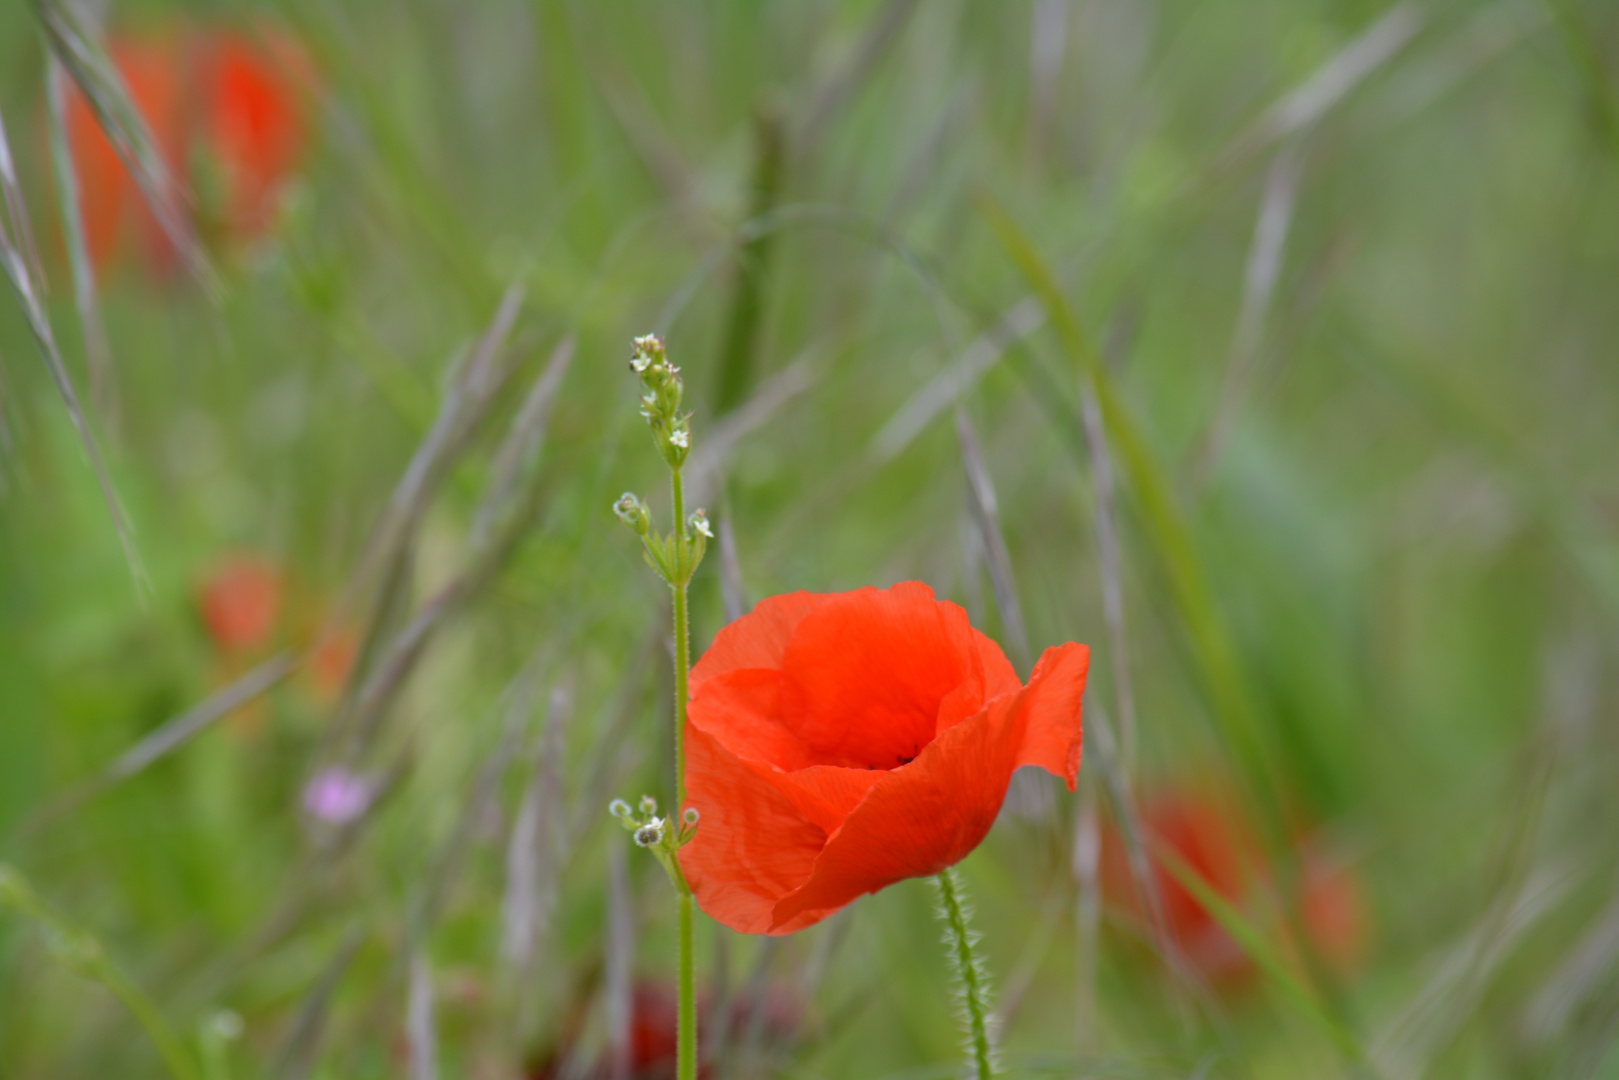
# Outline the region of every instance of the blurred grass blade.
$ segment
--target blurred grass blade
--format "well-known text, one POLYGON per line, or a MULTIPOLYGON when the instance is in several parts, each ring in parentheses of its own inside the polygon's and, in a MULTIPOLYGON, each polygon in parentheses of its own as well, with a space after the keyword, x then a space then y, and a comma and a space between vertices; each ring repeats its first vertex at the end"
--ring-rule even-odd
POLYGON ((351 707, 331 730, 333 741, 347 740, 344 751, 353 761, 364 755, 376 739, 383 718, 416 666, 442 623, 468 603, 505 568, 541 506, 540 485, 531 481, 504 521, 500 533, 469 553, 467 565, 414 613, 404 627, 387 641, 371 674, 362 682, 351 707))
POLYGON ((1356 1035, 1330 1014, 1307 987, 1289 970, 1277 948, 1227 900, 1189 863, 1170 844, 1154 841, 1151 848, 1154 859, 1242 948, 1260 967, 1290 1004, 1319 1027, 1347 1057, 1360 1064, 1366 1060, 1366 1055, 1356 1035))
POLYGON ((662 611, 654 615, 642 637, 639 647, 630 652, 620 671, 614 695, 606 710, 606 718, 586 726, 597 734, 577 773, 584 779, 577 791, 568 819, 566 847, 573 849, 592 827, 606 824, 610 789, 617 777, 617 770, 624 756, 639 753, 636 744, 629 736, 635 721, 639 718, 645 682, 653 662, 664 648, 666 629, 662 611))
POLYGON ((185 192, 160 153, 146 121, 134 103, 118 67, 110 60, 95 28, 75 6, 62 0, 33 0, 52 53, 71 74, 96 115, 102 129, 135 180, 155 218, 189 270, 210 297, 217 299, 221 292, 218 276, 200 245, 187 217, 185 192))
MULTIPOLYGON (((378 692, 389 689, 388 676, 396 684, 408 672, 438 617, 462 597, 472 583, 465 575, 440 592, 393 641, 388 658, 397 665, 388 670, 379 655, 392 619, 408 610, 407 569, 416 534, 435 493, 494 402, 496 392, 510 374, 511 366, 496 362, 521 310, 525 290, 516 282, 507 291, 488 327, 469 351, 458 355, 436 419, 412 456, 349 579, 344 607, 355 605, 368 588, 373 590, 358 652, 345 693, 344 719, 337 727, 367 730, 379 703, 378 692)), ((486 545, 492 541, 486 536, 478 538, 486 545)))
POLYGON ((1309 77, 1275 103, 1215 157, 1209 171, 1216 175, 1228 174, 1271 145, 1311 128, 1361 83, 1401 51, 1424 26, 1428 18, 1422 10, 1409 2, 1392 6, 1377 21, 1345 45, 1309 77))
POLYGON ((419 946, 410 958, 409 990, 406 1027, 408 1063, 410 1080, 438 1080, 438 1043, 435 1020, 433 979, 429 960, 419 946))
POLYGON ((0 862, 0 911, 11 910, 44 929, 50 950, 69 968, 109 989, 133 1016, 156 1047, 174 1080, 202 1080, 197 1065, 184 1043, 171 1027, 156 1004, 130 980, 110 958, 101 942, 93 935, 48 905, 35 893, 27 879, 13 867, 0 862))
POLYGON ((1411 1002, 1380 1029, 1370 1046, 1371 1057, 1391 1080, 1412 1080, 1427 1075, 1434 1053, 1451 1040, 1482 1002, 1491 975, 1509 957, 1511 949, 1563 899, 1573 882, 1574 870, 1567 866, 1540 867, 1528 875, 1520 890, 1498 897, 1481 918, 1438 961, 1431 976, 1411 1002))
POLYGON ((718 478, 735 447, 742 439, 764 425, 788 401, 813 387, 820 377, 826 346, 821 342, 808 347, 787 367, 763 384, 744 404, 727 415, 699 438, 684 470, 688 504, 698 506, 714 496, 718 478))
POLYGON ((1596 126, 1611 152, 1619 156, 1619 102, 1599 39, 1577 6, 1569 0, 1544 0, 1555 19, 1570 53, 1587 98, 1588 108, 1596 126))
POLYGON ((313 989, 305 1000, 274 1059, 270 1073, 277 1080, 305 1080, 314 1069, 332 998, 367 935, 357 923, 350 928, 313 989))
MULTIPOLYGON (((1085 706, 1086 750, 1096 767, 1118 823, 1133 885, 1146 910, 1153 949, 1175 980, 1175 986, 1208 1004, 1205 988, 1186 960, 1169 924, 1164 900, 1147 846, 1148 840, 1131 784, 1121 765, 1117 740, 1105 710, 1088 701, 1085 706)), ((1183 1000, 1177 999, 1183 1023, 1188 1019, 1183 1000)))
POLYGON ((722 597, 725 616, 728 623, 740 618, 750 610, 747 591, 741 568, 734 530, 729 513, 720 518, 716 526, 719 544, 722 597))
POLYGON ((1049 957, 1054 938, 1068 906, 1064 903, 1067 893, 1059 878, 1054 879, 1039 904, 1039 915, 1027 929, 1027 935, 1017 962, 1005 978, 994 1009, 994 1029, 1004 1037, 1020 1010, 1042 967, 1049 957))
POLYGON ((1075 910, 1077 957, 1075 1005, 1074 1012, 1077 1041, 1082 1050, 1090 1048, 1099 1029, 1097 978, 1099 963, 1102 902, 1100 877, 1101 827, 1095 784, 1087 778, 1081 783, 1074 811, 1073 841, 1070 853, 1070 866, 1075 884, 1075 910))
POLYGON ((3 116, 0 116, 0 189, 8 212, 0 217, 0 256, 43 358, 84 447, 120 541, 138 598, 144 602, 149 584, 119 497, 61 354, 44 306, 45 284, 29 254, 33 248, 33 238, 12 158, 3 116))
POLYGON ((633 984, 637 929, 626 857, 627 841, 622 835, 612 836, 608 844, 607 906, 604 957, 605 972, 603 1002, 607 1040, 607 1076, 612 1080, 631 1080, 633 1025, 634 1021, 633 984))
POLYGON ((1206 434, 1195 470, 1201 482, 1206 482, 1213 472, 1231 432, 1259 358, 1264 326, 1281 268, 1301 172, 1301 148, 1296 140, 1284 144, 1274 157, 1269 170, 1247 262, 1243 296, 1214 417, 1206 434))
POLYGON ((1605 907, 1591 922, 1527 1005, 1520 1026, 1524 1036, 1531 1044, 1547 1045, 1565 1031, 1572 1017, 1597 992, 1619 967, 1619 891, 1616 891, 1605 907))
POLYGON ((1007 312, 997 323, 974 340, 956 361, 928 382, 901 406, 871 440, 869 452, 876 463, 887 462, 902 452, 931 421, 955 402, 965 397, 988 370, 1000 360, 1011 346, 1036 331, 1046 320, 1045 308, 1038 298, 1031 296, 1024 299, 1007 312))
POLYGON ((263 663, 191 710, 160 728, 123 755, 109 769, 106 776, 109 781, 126 779, 178 748, 217 720, 272 688, 298 668, 297 659, 287 654, 282 654, 263 663))
POLYGON ((859 91, 897 41, 918 5, 916 0, 888 0, 872 17, 859 42, 851 49, 845 62, 826 77, 810 96, 810 103, 794 133, 790 148, 795 156, 802 156, 816 147, 834 117, 859 91))
POLYGON ((1055 121, 1072 5, 1066 0, 1037 0, 1031 20, 1029 102, 1025 142, 1027 155, 1036 163, 1047 158, 1055 121))
POLYGON ((416 907, 411 932, 417 943, 426 941, 469 855, 478 828, 498 806, 497 798, 500 787, 521 744, 523 733, 530 719, 541 676, 548 662, 548 651, 543 649, 525 667, 508 690, 506 711, 500 737, 487 755, 474 778, 451 833, 431 862, 416 907))
POLYGON ((105 423, 116 426, 116 397, 109 345, 96 294, 95 272, 86 243, 78 178, 67 138, 65 87, 67 76, 53 53, 47 60, 46 81, 47 112, 52 161, 65 245, 72 273, 75 299, 83 334, 90 384, 90 399, 105 423))
POLYGON ((432 426, 419 445, 400 480, 354 576, 363 581, 381 567, 393 563, 412 535, 440 481, 464 446, 465 439, 483 417, 507 371, 496 362, 521 310, 524 294, 521 284, 515 283, 508 289, 492 320, 470 352, 457 359, 449 385, 432 426))
POLYGON ((1170 585, 1171 593, 1188 633, 1215 719, 1228 747, 1237 754, 1257 795, 1274 845, 1279 846, 1281 804, 1268 752, 1257 725, 1245 676, 1238 662, 1235 647, 1219 613, 1190 532, 1177 507, 1170 484, 1153 457, 1048 265, 1009 213, 986 190, 980 189, 976 205, 1012 260, 1042 300, 1060 340, 1095 400, 1108 443, 1120 455, 1144 529, 1170 585))
POLYGON ((566 747, 566 731, 572 708, 572 694, 563 686, 553 690, 532 774, 526 786, 513 824, 506 854, 506 886, 502 901, 502 961, 524 976, 534 962, 539 945, 549 932, 558 897, 557 876, 567 856, 562 777, 566 747))
POLYGON ((609 47, 599 47, 592 51, 592 61, 585 69, 612 117, 648 173, 663 191, 668 202, 680 208, 688 221, 699 221, 703 215, 698 215, 700 189, 693 169, 687 161, 685 148, 668 131, 634 76, 609 47))
POLYGON ((1081 417, 1092 467, 1095 496, 1093 513, 1105 617, 1107 628, 1115 703, 1120 721, 1120 768, 1126 776, 1134 775, 1137 739, 1137 717, 1122 585, 1122 552, 1118 533, 1112 456, 1096 397, 1089 387, 1081 387, 1081 417))
POLYGON ((983 458, 978 437, 964 409, 959 405, 955 411, 955 423, 961 457, 968 482, 969 500, 973 518, 981 538, 1003 631, 1011 647, 1012 658, 1021 672, 1030 671, 1032 659, 1027 629, 1017 592, 1011 559, 1002 531, 993 482, 983 458))
POLYGON ((121 755, 97 777, 53 800, 18 830, 21 835, 30 835, 172 753, 218 721, 271 689, 298 668, 298 660, 289 654, 280 654, 261 664, 191 709, 163 724, 121 755))
POLYGON ((476 548, 486 545, 496 517, 510 503, 524 472, 533 468, 540 457, 546 434, 549 416, 559 389, 574 356, 576 337, 570 333, 560 341, 513 419, 508 434, 493 458, 487 492, 476 513, 471 532, 471 545, 476 548))
MULTIPOLYGON (((731 310, 717 365, 713 416, 718 417, 729 412, 743 400, 756 378, 759 326, 765 311, 766 289, 774 246, 774 234, 763 234, 744 241, 736 252, 736 276, 731 302, 731 310)), ((780 196, 785 170, 785 124, 780 105, 768 97, 756 107, 754 119, 755 162, 748 220, 771 214, 780 196)))

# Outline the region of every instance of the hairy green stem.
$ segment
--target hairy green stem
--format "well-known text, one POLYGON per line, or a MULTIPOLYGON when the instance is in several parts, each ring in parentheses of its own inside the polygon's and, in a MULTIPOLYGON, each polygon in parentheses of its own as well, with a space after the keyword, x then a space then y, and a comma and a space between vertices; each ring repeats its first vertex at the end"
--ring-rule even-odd
POLYGON ((959 994, 965 1013, 964 1020, 971 1065, 977 1080, 991 1080, 995 1075, 993 1046, 989 1026, 988 988, 973 949, 974 939, 968 924, 968 915, 962 899, 962 885, 954 868, 947 868, 934 879, 940 898, 939 915, 946 925, 946 943, 959 994))
MULTIPOLYGON (((694 942, 694 900, 683 874, 676 873, 675 879, 679 893, 677 1080, 697 1080, 697 1045, 694 942)), ((675 705, 674 709, 675 777, 675 799, 671 817, 672 827, 679 829, 685 808, 684 735, 686 723, 690 659, 687 573, 681 570, 672 582, 675 647, 675 705)), ((675 532, 680 534, 685 522, 684 497, 681 472, 676 468, 670 472, 675 532)))

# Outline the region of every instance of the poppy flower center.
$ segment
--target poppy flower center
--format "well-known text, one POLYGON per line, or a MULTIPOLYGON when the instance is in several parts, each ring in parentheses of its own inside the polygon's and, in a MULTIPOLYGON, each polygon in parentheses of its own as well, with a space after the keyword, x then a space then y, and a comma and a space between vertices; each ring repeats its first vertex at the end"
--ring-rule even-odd
POLYGON ((982 677, 973 678, 971 629, 959 607, 931 604, 924 607, 894 601, 890 594, 879 593, 850 602, 841 598, 823 605, 803 620, 783 656, 779 719, 800 738, 814 764, 881 770, 898 768, 914 760, 946 724, 970 714, 982 705, 982 677))

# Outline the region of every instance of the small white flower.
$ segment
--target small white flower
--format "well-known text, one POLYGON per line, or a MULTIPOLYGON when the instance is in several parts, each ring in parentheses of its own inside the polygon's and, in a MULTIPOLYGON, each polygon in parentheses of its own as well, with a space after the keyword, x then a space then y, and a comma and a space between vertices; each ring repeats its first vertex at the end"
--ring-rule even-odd
POLYGON ((682 449, 689 449, 689 432, 682 430, 678 430, 671 433, 669 437, 671 444, 682 449))
POLYGON ((697 532, 707 538, 712 539, 714 535, 704 512, 699 509, 691 518, 691 527, 697 532))
POLYGON ((666 822, 661 818, 653 818, 634 831, 633 838, 636 844, 643 847, 654 847, 662 841, 666 822))

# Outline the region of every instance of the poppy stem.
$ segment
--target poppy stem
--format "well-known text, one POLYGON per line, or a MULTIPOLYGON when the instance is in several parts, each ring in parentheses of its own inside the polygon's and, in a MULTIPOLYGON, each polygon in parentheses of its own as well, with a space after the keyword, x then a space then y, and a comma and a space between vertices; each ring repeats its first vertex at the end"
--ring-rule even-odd
POLYGON ((963 884, 954 868, 947 868, 934 878, 939 894, 938 914, 947 926, 944 940, 963 1011, 963 1024, 972 1075, 978 1080, 992 1080, 996 1073, 986 974, 974 951, 974 945, 979 937, 969 927, 969 910, 964 898, 963 884))

